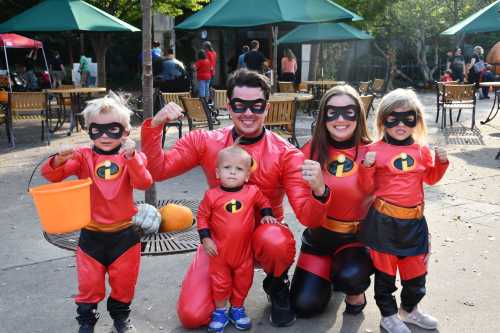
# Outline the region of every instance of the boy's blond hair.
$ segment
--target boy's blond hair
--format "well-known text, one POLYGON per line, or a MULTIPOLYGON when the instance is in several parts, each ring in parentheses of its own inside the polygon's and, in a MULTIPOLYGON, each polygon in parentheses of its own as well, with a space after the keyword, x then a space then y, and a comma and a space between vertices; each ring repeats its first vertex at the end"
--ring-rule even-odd
POLYGON ((233 145, 227 147, 219 151, 217 157, 217 166, 219 166, 226 156, 231 155, 235 155, 240 157, 245 160, 245 161, 247 165, 248 169, 251 169, 252 163, 252 159, 249 153, 239 146, 239 138, 238 138, 233 145))
POLYGON ((124 97, 116 94, 110 90, 106 96, 88 101, 86 106, 82 113, 87 127, 91 124, 93 119, 98 115, 104 113, 113 113, 118 117, 118 122, 124 126, 125 130, 130 130, 130 117, 133 113, 126 105, 126 101, 124 97))
POLYGON ((385 129, 384 122, 389 115, 397 108, 402 108, 415 111, 417 116, 416 119, 416 126, 412 135, 413 139, 420 145, 425 145, 427 136, 427 127, 425 121, 424 107, 413 90, 398 88, 385 95, 378 106, 376 116, 376 122, 375 126, 377 131, 376 135, 378 140, 381 140, 385 135, 385 129))

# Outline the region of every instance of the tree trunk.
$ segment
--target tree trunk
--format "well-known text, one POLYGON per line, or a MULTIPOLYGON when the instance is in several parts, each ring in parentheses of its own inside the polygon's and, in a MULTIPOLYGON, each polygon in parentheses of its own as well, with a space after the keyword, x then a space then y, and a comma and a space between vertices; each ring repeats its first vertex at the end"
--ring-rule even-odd
POLYGON ((96 60, 98 65, 98 76, 97 80, 99 86, 103 87, 107 87, 106 76, 106 54, 110 46, 112 39, 111 33, 105 33, 99 32, 97 33, 92 33, 90 36, 91 42, 96 56, 96 60))
MULTIPOLYGON (((152 0, 141 0, 141 2, 143 13, 142 36, 143 42, 143 65, 142 69, 143 99, 143 110, 144 118, 148 118, 153 116, 153 77, 152 64, 151 43, 152 33, 151 35, 152 23, 152 13, 151 9, 152 5, 152 0)), ((156 206, 156 188, 154 183, 145 193, 145 201, 149 204, 156 206)))
POLYGON ((310 57, 309 70, 309 80, 316 80, 316 76, 319 64, 320 48, 319 42, 311 45, 310 57))

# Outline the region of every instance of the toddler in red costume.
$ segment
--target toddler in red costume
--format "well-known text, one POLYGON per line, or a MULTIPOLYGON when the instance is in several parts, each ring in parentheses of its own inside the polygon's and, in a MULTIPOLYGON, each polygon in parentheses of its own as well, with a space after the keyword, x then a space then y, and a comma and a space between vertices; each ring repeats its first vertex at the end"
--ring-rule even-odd
POLYGON ((130 130, 130 111, 117 95, 111 93, 103 98, 90 101, 83 113, 90 137, 93 142, 93 147, 73 148, 65 148, 48 160, 42 167, 43 176, 54 183, 73 175, 79 178, 91 178, 93 182, 91 186, 91 223, 81 231, 76 256, 79 292, 76 299, 78 317, 76 318, 80 325, 79 333, 92 333, 99 316, 96 305, 105 298, 105 274, 108 273, 109 283, 112 290, 107 302, 107 308, 114 322, 112 332, 136 332, 129 319, 130 310, 140 266, 140 237, 132 226, 132 219, 137 212, 133 197, 133 189, 146 190, 152 183, 152 178, 146 167, 147 161, 145 155, 135 151, 135 142, 128 138, 130 130))
POLYGON ((230 320, 238 330, 247 330, 251 328, 251 319, 246 315, 243 304, 253 281, 253 256, 251 244, 252 235, 256 225, 255 213, 262 217, 260 223, 278 223, 273 216, 270 203, 257 186, 244 184, 248 181, 252 164, 251 156, 236 144, 219 151, 217 158, 216 176, 221 186, 207 190, 198 210, 198 229, 201 241, 204 249, 210 257, 210 265, 209 270, 213 296, 216 308, 212 315, 212 319, 208 327, 208 332, 223 332, 230 320), (229 311, 225 310, 229 299, 231 304, 229 311))
POLYGON ((370 249, 370 253, 375 269, 375 299, 383 317, 380 324, 388 333, 411 333, 404 322, 413 324, 426 329, 437 329, 437 319, 420 311, 417 305, 425 295, 425 281, 429 248, 429 242, 427 222, 423 214, 424 204, 423 182, 432 186, 442 178, 449 164, 446 151, 436 146, 434 156, 425 142, 427 131, 425 123, 424 108, 413 91, 404 89, 396 89, 385 96, 380 103, 377 113, 376 124, 379 140, 369 147, 360 170, 359 184, 366 191, 374 194, 376 198, 360 228, 360 238, 370 249), (393 294, 396 289, 395 283, 397 270, 399 272, 402 286, 400 315, 393 294))

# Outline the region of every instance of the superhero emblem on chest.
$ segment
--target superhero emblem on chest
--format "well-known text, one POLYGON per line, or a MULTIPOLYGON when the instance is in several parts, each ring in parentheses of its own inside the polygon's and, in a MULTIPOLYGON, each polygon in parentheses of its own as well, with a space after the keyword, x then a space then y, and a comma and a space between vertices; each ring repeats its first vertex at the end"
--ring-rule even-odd
POLYGON ((328 163, 327 168, 328 172, 332 175, 336 177, 347 177, 352 175, 357 169, 357 165, 350 157, 342 154, 336 156, 328 163))
POLYGON ((252 157, 250 172, 251 173, 255 172, 257 170, 258 166, 258 164, 256 160, 252 157))
POLYGON ((224 205, 225 210, 230 213, 234 214, 240 211, 243 207, 243 203, 238 200, 234 199, 232 199, 224 205))
POLYGON ((95 175, 99 178, 106 180, 112 180, 116 178, 120 175, 121 171, 121 169, 119 165, 114 162, 109 160, 106 160, 96 165, 95 170, 95 175))
POLYGON ((406 153, 403 152, 393 158, 392 163, 391 161, 391 166, 398 170, 405 172, 407 172, 415 169, 416 165, 415 159, 410 155, 406 153))

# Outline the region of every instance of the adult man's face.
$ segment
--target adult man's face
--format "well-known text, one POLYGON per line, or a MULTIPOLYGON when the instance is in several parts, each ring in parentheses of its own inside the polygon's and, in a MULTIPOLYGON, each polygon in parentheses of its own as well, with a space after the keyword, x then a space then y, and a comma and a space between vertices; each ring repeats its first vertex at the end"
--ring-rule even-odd
MULTIPOLYGON (((245 137, 255 137, 261 134, 263 130, 264 121, 268 111, 269 105, 266 101, 266 107, 264 112, 260 114, 254 113, 248 107, 244 112, 240 113, 234 112, 229 102, 227 108, 235 126, 235 128, 238 134, 245 137)), ((265 98, 262 89, 257 87, 245 87, 247 86, 239 87, 234 87, 232 99, 239 99, 245 101, 265 100, 265 98)))

